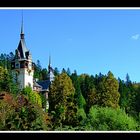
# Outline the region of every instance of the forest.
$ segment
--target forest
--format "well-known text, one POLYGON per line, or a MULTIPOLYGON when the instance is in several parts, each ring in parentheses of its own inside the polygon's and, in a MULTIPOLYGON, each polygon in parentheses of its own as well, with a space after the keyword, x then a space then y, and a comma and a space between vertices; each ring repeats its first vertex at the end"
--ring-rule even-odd
MULTIPOLYGON (((55 78, 50 87, 49 94, 49 109, 45 111, 42 109, 45 103, 44 97, 40 94, 34 91, 29 87, 24 88, 23 90, 19 90, 16 84, 13 83, 11 71, 11 63, 10 63, 14 56, 15 55, 11 52, 8 54, 0 54, 0 130, 3 131, 11 130, 13 131, 17 130, 22 131, 26 130, 33 131, 140 131, 140 83, 132 82, 128 73, 126 73, 126 80, 121 80, 120 78, 116 79, 111 71, 106 74, 101 73, 94 75, 85 74, 85 73, 78 75, 75 69, 72 73, 69 68, 60 70, 56 67, 54 71, 55 78)), ((47 72, 47 68, 42 68, 41 63, 38 59, 35 65, 34 77, 41 81, 46 80, 48 71, 47 72)))

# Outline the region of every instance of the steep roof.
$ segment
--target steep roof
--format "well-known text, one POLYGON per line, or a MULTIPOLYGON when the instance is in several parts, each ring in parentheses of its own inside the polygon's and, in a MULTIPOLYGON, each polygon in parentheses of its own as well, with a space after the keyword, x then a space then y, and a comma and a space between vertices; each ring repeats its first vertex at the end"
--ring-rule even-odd
POLYGON ((42 91, 44 91, 48 90, 51 83, 50 80, 46 80, 44 81, 37 81, 38 84, 42 87, 42 91))
POLYGON ((41 84, 40 86, 36 81, 34 81, 33 86, 36 87, 42 88, 41 84))
POLYGON ((17 49, 19 52, 20 58, 25 59, 26 59, 26 52, 30 52, 29 51, 26 46, 24 37, 23 39, 21 38, 17 49))
POLYGON ((30 54, 28 49, 27 49, 24 36, 23 25, 23 18, 22 20, 21 31, 20 35, 20 39, 17 50, 16 49, 18 57, 18 58, 22 59, 26 59, 30 58, 31 60, 31 54, 30 54))

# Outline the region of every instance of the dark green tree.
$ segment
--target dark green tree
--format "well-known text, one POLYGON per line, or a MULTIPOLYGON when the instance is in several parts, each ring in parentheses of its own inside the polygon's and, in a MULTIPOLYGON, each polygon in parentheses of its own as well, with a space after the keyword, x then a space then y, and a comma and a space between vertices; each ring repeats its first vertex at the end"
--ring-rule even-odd
POLYGON ((74 96, 75 90, 73 86, 72 82, 69 76, 65 73, 61 73, 61 74, 55 77, 55 79, 52 84, 50 88, 49 99, 49 112, 50 112, 54 111, 53 118, 52 122, 54 123, 54 127, 64 125, 75 125, 76 117, 77 108, 75 104, 74 96))
POLYGON ((61 72, 62 73, 67 73, 64 67, 61 72))
MULTIPOLYGON (((99 75, 98 84, 96 84, 96 91, 97 93, 95 97, 97 105, 102 106, 106 107, 105 106, 116 108, 120 107, 119 106, 119 99, 120 95, 118 91, 119 87, 119 84, 117 80, 114 76, 112 72, 109 71, 107 75, 108 76, 102 76, 100 77, 99 75)), ((96 81, 97 83, 97 80, 96 81)))
POLYGON ((42 77, 41 72, 42 68, 41 64, 39 60, 36 61, 38 62, 34 64, 34 77, 35 79, 42 80, 42 77))
POLYGON ((57 67, 55 67, 54 70, 54 75, 56 76, 60 74, 60 73, 57 67))
POLYGON ((68 67, 66 72, 69 77, 71 74, 70 67, 69 69, 68 67))
POLYGON ((40 76, 41 80, 46 80, 47 78, 48 70, 45 68, 43 68, 40 73, 41 73, 41 78, 40 76))

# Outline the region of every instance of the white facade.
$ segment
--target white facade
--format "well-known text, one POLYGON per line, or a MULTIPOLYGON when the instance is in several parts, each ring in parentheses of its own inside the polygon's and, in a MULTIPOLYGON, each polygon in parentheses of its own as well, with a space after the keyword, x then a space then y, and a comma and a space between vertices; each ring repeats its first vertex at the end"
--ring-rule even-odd
POLYGON ((33 90, 33 78, 34 70, 33 66, 32 59, 31 55, 29 51, 26 47, 26 46, 23 30, 23 26, 21 29, 20 39, 19 44, 16 50, 15 51, 15 56, 11 63, 12 71, 13 75, 13 79, 15 83, 17 83, 20 89, 22 89, 26 87, 26 86, 30 86, 33 90))
POLYGON ((18 84, 19 88, 22 89, 26 87, 26 86, 30 86, 33 90, 33 78, 34 70, 33 69, 25 68, 18 68, 20 69, 16 69, 12 70, 13 75, 14 79, 14 82, 18 84))

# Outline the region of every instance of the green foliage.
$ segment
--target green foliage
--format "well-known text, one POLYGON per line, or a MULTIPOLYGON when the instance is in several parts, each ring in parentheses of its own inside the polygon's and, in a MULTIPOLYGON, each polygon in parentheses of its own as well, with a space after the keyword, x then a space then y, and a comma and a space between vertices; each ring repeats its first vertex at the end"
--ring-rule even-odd
POLYGON ((4 69, 4 68, 0 66, 0 91, 5 91, 10 92, 14 94, 17 94, 19 91, 18 86, 14 83, 12 79, 12 75, 10 71, 7 70, 9 69, 4 69))
POLYGON ((63 125, 68 124, 75 124, 76 116, 77 109, 75 104, 74 95, 75 90, 73 86, 72 82, 69 76, 65 73, 61 73, 61 74, 55 77, 55 79, 52 84, 50 89, 49 98, 49 112, 54 111, 53 118, 52 122, 54 122, 54 126, 57 125, 61 125, 63 122, 63 125))
POLYGON ((86 106, 86 102, 85 99, 82 94, 80 86, 80 81, 77 75, 76 71, 73 73, 72 73, 70 77, 72 81, 73 85, 75 89, 75 96, 74 96, 76 100, 78 107, 79 108, 84 108, 85 110, 86 106))
POLYGON ((80 75, 78 79, 79 79, 81 92, 86 102, 84 109, 85 109, 86 113, 88 113, 89 109, 92 105, 97 104, 97 96, 96 91, 97 93, 95 85, 95 79, 91 74, 91 76, 87 74, 84 74, 80 75))
POLYGON ((13 82, 11 82, 10 85, 10 91, 8 91, 15 95, 19 94, 20 90, 18 87, 18 85, 13 82))
POLYGON ((78 97, 77 102, 78 102, 78 106, 79 108, 83 108, 85 111, 86 106, 86 102, 82 94, 81 93, 78 97))
POLYGON ((13 52, 8 53, 10 54, 3 54, 3 52, 0 56, 0 66, 6 69, 11 70, 11 60, 13 60, 14 56, 13 52))
POLYGON ((12 83, 10 75, 7 69, 4 69, 4 68, 0 66, 0 91, 10 91, 11 87, 11 83, 12 83))
POLYGON ((120 95, 118 91, 119 87, 119 84, 117 80, 114 76, 112 72, 109 71, 106 79, 105 85, 106 91, 106 93, 105 97, 106 95, 105 99, 107 100, 107 99, 109 100, 105 102, 105 106, 107 106, 115 108, 119 107, 119 99, 120 95))
POLYGON ((6 125, 7 122, 6 121, 12 114, 13 116, 14 108, 13 110, 12 105, 9 105, 6 101, 2 100, 1 102, 0 100, 0 130, 4 130, 7 129, 6 127, 7 123, 6 125))
POLYGON ((128 96, 129 92, 127 87, 125 83, 124 84, 124 80, 123 82, 120 78, 119 81, 119 91, 120 95, 119 106, 120 104, 121 108, 126 109, 129 103, 128 100, 128 96))
POLYGON ((41 75, 40 79, 42 80, 46 80, 47 79, 48 71, 46 68, 43 68, 41 71, 41 75))
POLYGON ((0 104, 0 130, 48 130, 47 125, 46 118, 45 120, 47 114, 44 113, 40 107, 35 105, 36 104, 30 104, 30 103, 26 97, 22 95, 18 95, 17 98, 12 98, 14 99, 13 102, 8 102, 5 100, 1 101, 0 104))
POLYGON ((60 74, 59 71, 57 67, 55 67, 54 70, 54 75, 56 76, 60 74))
POLYGON ((101 75, 98 79, 98 83, 97 81, 96 88, 97 94, 93 94, 95 95, 96 105, 102 106, 104 107, 108 106, 109 107, 118 108, 119 106, 119 99, 120 95, 118 91, 119 87, 119 84, 117 80, 111 72, 109 71, 107 75, 108 76, 105 76, 101 75))
POLYGON ((84 109, 83 108, 79 108, 81 109, 78 109, 77 113, 77 117, 80 123, 82 123, 82 121, 86 119, 86 114, 84 109))
POLYGON ((32 91, 31 87, 27 87, 23 89, 22 92, 25 96, 26 94, 30 102, 35 103, 33 104, 38 104, 41 108, 42 106, 42 101, 40 96, 39 93, 38 93, 34 91, 32 91))
POLYGON ((46 98, 44 94, 40 94, 40 96, 42 103, 42 108, 45 108, 46 106, 47 101, 46 98))
POLYGON ((64 67, 61 72, 62 73, 67 73, 64 67))
POLYGON ((43 70, 41 64, 39 60, 37 60, 37 61, 34 65, 34 78, 40 80, 46 80, 47 78, 47 76, 48 72, 46 68, 43 68, 43 70))
POLYGON ((74 87, 73 87, 71 79, 68 77, 66 73, 63 73, 55 77, 55 79, 52 84, 50 90, 50 97, 49 95, 50 101, 50 106, 51 110, 54 110, 56 105, 61 104, 65 105, 67 101, 67 97, 68 99, 70 95, 74 95, 74 91, 75 91, 74 87))
POLYGON ((138 117, 137 116, 140 110, 139 108, 140 94, 139 95, 140 91, 139 89, 140 89, 138 85, 136 87, 136 85, 131 83, 130 79, 129 79, 127 75, 127 79, 126 82, 123 81, 119 79, 119 85, 120 99, 119 103, 121 107, 122 108, 130 115, 134 117, 138 117))
POLYGON ((91 107, 91 108, 89 112, 89 116, 88 116, 89 118, 91 127, 90 127, 87 129, 94 130, 99 130, 103 131, 104 130, 108 131, 119 130, 117 131, 124 130, 128 130, 126 131, 132 130, 136 130, 137 126, 137 124, 135 120, 131 117, 130 117, 125 113, 126 112, 120 109, 115 109, 107 107, 100 107, 95 106, 91 107))
POLYGON ((68 67, 66 72, 69 77, 71 74, 70 67, 69 69, 68 67))
POLYGON ((31 87, 27 86, 26 88, 23 88, 22 93, 25 95, 29 95, 32 91, 31 87))

